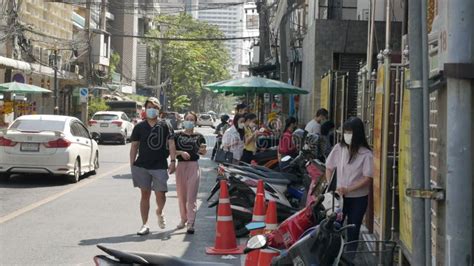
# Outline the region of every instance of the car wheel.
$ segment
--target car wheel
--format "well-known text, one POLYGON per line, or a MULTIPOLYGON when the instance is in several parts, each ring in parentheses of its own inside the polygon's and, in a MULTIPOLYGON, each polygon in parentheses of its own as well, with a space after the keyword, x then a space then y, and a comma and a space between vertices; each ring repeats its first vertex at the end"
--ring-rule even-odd
POLYGON ((95 156, 93 165, 94 167, 93 172, 92 170, 91 174, 94 175, 97 173, 97 169, 99 169, 99 154, 97 151, 95 156))
POLYGON ((121 141, 120 142, 121 145, 126 145, 127 139, 127 133, 126 130, 123 136, 121 141))
POLYGON ((68 178, 71 183, 77 183, 79 181, 81 174, 81 167, 79 158, 77 158, 74 165, 74 171, 73 176, 69 176, 68 178))
POLYGON ((0 181, 9 181, 10 178, 10 174, 6 173, 0 173, 0 181))

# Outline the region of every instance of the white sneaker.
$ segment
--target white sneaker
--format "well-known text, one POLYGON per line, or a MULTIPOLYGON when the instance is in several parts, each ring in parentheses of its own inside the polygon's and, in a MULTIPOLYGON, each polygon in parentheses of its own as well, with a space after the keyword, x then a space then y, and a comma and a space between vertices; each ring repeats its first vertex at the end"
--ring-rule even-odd
POLYGON ((148 226, 144 225, 142 225, 142 226, 138 232, 137 231, 137 235, 145 235, 149 234, 149 230, 150 231, 148 226))
POLYGON ((166 221, 164 215, 157 215, 158 219, 158 224, 161 229, 165 229, 166 225, 166 221))

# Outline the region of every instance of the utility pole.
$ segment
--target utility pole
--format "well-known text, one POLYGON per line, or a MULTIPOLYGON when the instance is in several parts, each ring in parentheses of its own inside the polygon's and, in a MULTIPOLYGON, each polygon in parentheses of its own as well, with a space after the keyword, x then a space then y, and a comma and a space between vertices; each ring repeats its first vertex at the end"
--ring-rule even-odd
POLYGON ((445 244, 446 252, 444 265, 473 265, 473 197, 472 193, 473 171, 473 118, 474 64, 474 0, 451 0, 444 2, 446 16, 445 27, 441 32, 441 50, 446 52, 446 58, 444 66, 444 72, 447 79, 447 118, 446 153, 447 157, 446 186, 446 216, 445 230, 446 240, 445 244))
POLYGON ((57 55, 58 51, 55 46, 53 53, 54 51, 54 67, 53 65, 54 73, 54 114, 57 115, 59 114, 59 110, 58 101, 59 94, 58 89, 59 91, 58 80, 58 76, 57 78, 58 70, 58 64, 57 55))
POLYGON ((268 56, 270 54, 269 35, 269 30, 267 20, 267 13, 268 13, 266 4, 266 0, 260 0, 256 1, 257 11, 259 15, 259 32, 260 30, 259 37, 260 35, 259 42, 259 65, 261 65, 265 64, 265 60, 268 56))
MULTIPOLYGON (((86 1, 85 27, 87 27, 87 32, 89 47, 87 63, 87 77, 88 91, 90 92, 92 88, 93 67, 92 64, 92 46, 90 42, 92 37, 91 32, 91 5, 90 1, 86 1)), ((81 103, 81 119, 84 123, 87 122, 88 118, 88 101, 84 102, 86 103, 81 103)))
MULTIPOLYGON (((423 107, 422 60, 422 38, 421 17, 422 7, 420 1, 408 1, 409 7, 408 29, 409 45, 410 82, 409 86, 410 104, 410 130, 411 160, 412 189, 421 190, 424 188, 424 177, 423 134, 423 107)), ((413 254, 413 265, 428 265, 425 257, 426 251, 425 241, 426 237, 424 226, 427 226, 425 220, 425 199, 412 197, 412 210, 413 254)), ((468 219, 463 213, 463 220, 468 219)))

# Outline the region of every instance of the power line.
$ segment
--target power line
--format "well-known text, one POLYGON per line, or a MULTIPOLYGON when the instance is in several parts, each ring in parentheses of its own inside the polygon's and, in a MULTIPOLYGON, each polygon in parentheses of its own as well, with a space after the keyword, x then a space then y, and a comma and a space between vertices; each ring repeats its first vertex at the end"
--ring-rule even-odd
POLYGON ((214 38, 178 38, 160 37, 144 36, 120 34, 112 35, 112 37, 132 38, 145 39, 159 40, 168 41, 220 41, 237 40, 254 39, 258 39, 259 37, 260 36, 239 37, 234 37, 214 38))

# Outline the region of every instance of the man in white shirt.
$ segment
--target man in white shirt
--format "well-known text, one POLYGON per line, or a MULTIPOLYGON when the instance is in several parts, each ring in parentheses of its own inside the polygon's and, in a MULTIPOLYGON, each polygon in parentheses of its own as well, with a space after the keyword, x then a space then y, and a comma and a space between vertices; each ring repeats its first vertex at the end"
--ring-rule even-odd
POLYGON ((321 132, 321 125, 324 121, 328 120, 329 114, 327 110, 323 108, 321 108, 316 112, 316 116, 306 125, 305 130, 309 133, 320 134, 321 132))

